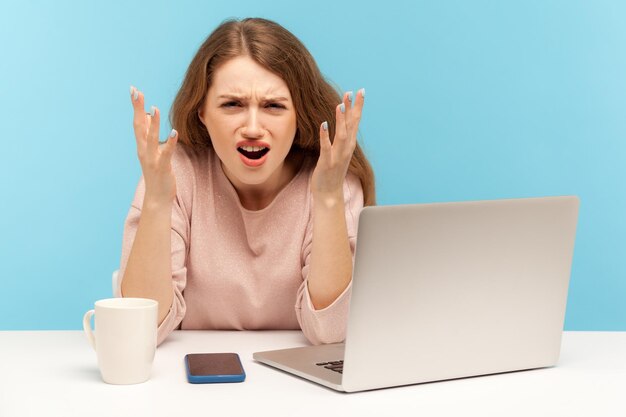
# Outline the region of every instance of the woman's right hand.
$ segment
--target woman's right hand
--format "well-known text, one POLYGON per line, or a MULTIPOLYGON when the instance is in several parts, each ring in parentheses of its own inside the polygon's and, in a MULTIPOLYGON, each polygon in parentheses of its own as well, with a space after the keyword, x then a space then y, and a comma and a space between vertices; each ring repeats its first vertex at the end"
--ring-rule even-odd
POLYGON ((143 93, 131 86, 131 100, 134 110, 133 124, 137 147, 137 152, 144 178, 146 191, 144 198, 144 205, 170 207, 172 201, 176 195, 176 182, 171 163, 171 159, 178 140, 178 133, 173 128, 167 139, 167 143, 159 145, 160 110, 153 106, 150 114, 145 112, 143 93))

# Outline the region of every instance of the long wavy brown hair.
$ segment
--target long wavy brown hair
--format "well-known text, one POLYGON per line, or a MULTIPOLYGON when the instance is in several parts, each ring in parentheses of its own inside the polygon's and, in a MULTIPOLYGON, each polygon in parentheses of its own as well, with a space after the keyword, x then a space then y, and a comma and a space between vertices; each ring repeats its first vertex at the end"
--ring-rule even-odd
MULTIPOLYGON (((281 77, 286 83, 290 91, 296 112, 297 128, 291 152, 302 152, 306 157, 318 159, 320 150, 319 135, 319 127, 322 121, 328 121, 331 140, 334 136, 335 126, 335 108, 341 101, 342 97, 322 75, 313 57, 297 37, 277 23, 261 18, 248 18, 241 20, 228 20, 224 22, 213 31, 199 48, 188 69, 181 87, 173 103, 170 113, 170 124, 178 131, 181 143, 195 151, 201 151, 211 147, 211 140, 206 128, 199 119, 198 110, 202 107, 216 69, 228 60, 243 55, 248 56, 265 68, 281 77)), ((375 204, 375 183, 373 170, 358 142, 347 170, 359 177, 364 191, 364 202, 366 206, 375 204)))

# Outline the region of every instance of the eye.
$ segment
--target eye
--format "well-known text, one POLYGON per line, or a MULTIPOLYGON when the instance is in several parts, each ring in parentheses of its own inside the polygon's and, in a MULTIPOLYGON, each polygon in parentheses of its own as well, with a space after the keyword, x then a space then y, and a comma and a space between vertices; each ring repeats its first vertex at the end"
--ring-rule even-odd
POLYGON ((284 109, 287 108, 283 105, 278 103, 272 102, 271 102, 266 105, 267 108, 276 109, 284 109))
POLYGON ((226 108, 238 107, 241 106, 240 102, 234 101, 229 101, 222 104, 221 107, 226 108))

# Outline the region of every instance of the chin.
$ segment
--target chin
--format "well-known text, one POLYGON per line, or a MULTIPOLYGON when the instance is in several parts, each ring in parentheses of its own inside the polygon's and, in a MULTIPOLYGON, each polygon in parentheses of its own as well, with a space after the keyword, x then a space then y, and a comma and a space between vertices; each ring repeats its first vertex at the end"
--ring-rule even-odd
POLYGON ((267 165, 261 167, 255 168, 246 167, 241 165, 241 163, 237 161, 238 164, 235 169, 229 169, 231 173, 235 175, 236 179, 243 184, 250 185, 261 185, 265 183, 269 180, 272 175, 274 171, 270 169, 267 165))

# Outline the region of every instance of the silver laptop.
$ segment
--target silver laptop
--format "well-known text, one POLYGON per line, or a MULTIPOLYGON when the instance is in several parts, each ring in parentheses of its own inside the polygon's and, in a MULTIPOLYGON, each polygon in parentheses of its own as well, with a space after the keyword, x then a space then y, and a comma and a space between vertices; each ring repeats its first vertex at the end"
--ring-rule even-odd
POLYGON ((575 237, 579 202, 576 196, 368 207, 360 213, 358 236, 353 274, 352 295, 345 343, 287 349, 254 353, 255 360, 337 390, 351 392, 512 371, 554 366, 559 356, 575 237))

